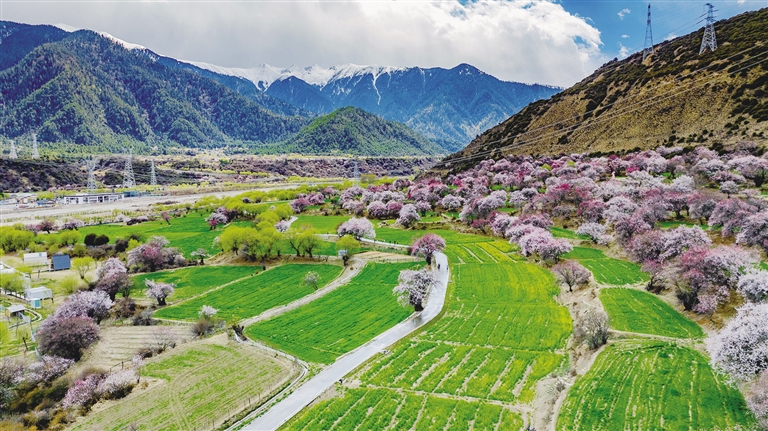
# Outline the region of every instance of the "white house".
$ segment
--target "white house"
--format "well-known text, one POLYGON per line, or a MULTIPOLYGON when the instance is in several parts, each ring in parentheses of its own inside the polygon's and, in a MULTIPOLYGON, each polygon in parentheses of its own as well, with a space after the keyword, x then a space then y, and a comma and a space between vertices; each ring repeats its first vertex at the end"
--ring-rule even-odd
POLYGON ((95 204, 109 202, 115 202, 123 200, 124 196, 122 193, 97 193, 93 194, 78 194, 71 196, 66 196, 62 199, 65 204, 95 204))

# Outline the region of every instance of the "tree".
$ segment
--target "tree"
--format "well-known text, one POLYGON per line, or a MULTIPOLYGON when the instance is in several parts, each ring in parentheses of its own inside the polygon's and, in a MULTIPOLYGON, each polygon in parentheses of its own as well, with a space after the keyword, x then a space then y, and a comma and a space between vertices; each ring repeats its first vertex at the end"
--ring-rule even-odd
POLYGON ((317 231, 310 225, 306 225, 302 226, 297 236, 298 245, 303 252, 308 254, 309 257, 312 258, 314 249, 318 247, 323 241, 317 236, 317 231))
POLYGON ((346 252, 342 257, 345 266, 347 266, 348 261, 351 257, 355 251, 357 251, 360 247, 360 243, 356 240, 350 235, 343 235, 335 245, 337 252, 343 250, 346 252))
POLYGON ((293 211, 298 214, 299 213, 303 212, 305 209, 311 205, 311 202, 307 199, 302 197, 294 200, 290 202, 290 206, 293 211))
POLYGON ((127 274, 127 270, 120 260, 116 258, 109 258, 97 271, 97 279, 96 290, 100 290, 106 292, 109 296, 111 300, 114 300, 118 292, 122 293, 124 297, 127 297, 133 284, 127 274))
POLYGON ((249 228, 234 226, 229 226, 217 237, 219 240, 219 245, 224 252, 231 252, 237 254, 240 249, 242 248, 244 239, 252 234, 256 230, 253 228, 249 228))
POLYGON ((169 225, 171 224, 170 221, 170 215, 167 211, 163 211, 161 214, 161 218, 169 225))
POLYGON ((80 228, 85 226, 84 222, 78 219, 70 218, 68 218, 63 224, 61 229, 64 230, 76 230, 80 228))
POLYGON ((737 283, 737 289, 745 298, 752 302, 763 302, 768 296, 768 271, 756 269, 751 269, 740 277, 737 283))
POLYGON ((750 385, 745 398, 747 405, 764 428, 768 428, 768 371, 763 370, 760 374, 758 378, 750 385))
POLYGON ((768 366, 768 303, 748 304, 737 309, 737 315, 716 335, 708 339, 707 346, 713 365, 726 372, 734 379, 740 381, 748 381, 764 371, 768 366))
POLYGON ((560 256, 572 250, 572 245, 565 240, 555 239, 549 231, 531 226, 532 231, 519 239, 518 244, 521 248, 521 253, 525 256, 529 256, 536 253, 541 259, 547 262, 557 262, 560 256))
POLYGON ((208 251, 203 248, 199 248, 195 251, 190 253, 190 255, 194 257, 199 258, 199 264, 201 265, 205 265, 204 258, 208 256, 208 251))
POLYGON ((684 226, 680 226, 676 228, 665 232, 661 235, 661 247, 662 251, 659 256, 662 261, 673 258, 680 255, 688 249, 696 247, 710 247, 711 241, 706 232, 698 226, 688 227, 684 226))
POLYGON ((423 268, 419 270, 402 270, 398 278, 399 284, 393 290, 393 294, 397 297, 400 304, 405 307, 409 306, 413 306, 415 311, 419 312, 423 310, 423 301, 427 293, 437 282, 434 273, 427 268, 423 268))
POLYGON ((303 284, 307 286, 311 287, 315 290, 319 289, 318 288, 318 285, 320 281, 320 277, 318 273, 314 271, 309 271, 305 276, 303 280, 303 284))
POLYGON ((717 204, 715 200, 700 192, 695 192, 690 194, 687 201, 689 209, 688 214, 690 218, 697 220, 702 224, 706 223, 714 210, 717 204))
POLYGON ((215 212, 210 214, 210 215, 206 220, 211 230, 215 230, 217 226, 226 224, 228 221, 227 217, 221 213, 215 212))
POLYGON ((98 325, 104 318, 109 317, 110 311, 114 303, 106 292, 98 290, 92 291, 80 291, 70 296, 54 313, 54 318, 59 319, 71 317, 88 317, 95 320, 98 325))
POLYGON ((59 318, 49 317, 43 322, 37 332, 38 348, 43 354, 53 355, 75 360, 79 360, 83 350, 98 340, 98 327, 91 318, 87 317, 76 316, 74 317, 59 318))
POLYGON ((207 305, 203 305, 198 313, 199 317, 206 319, 212 319, 214 315, 216 315, 218 311, 218 310, 212 307, 207 305))
POLYGON ((74 258, 72 261, 72 269, 80 276, 81 280, 86 281, 86 276, 91 267, 95 263, 94 259, 89 256, 74 258))
POLYGON ((605 244, 608 242, 608 238, 605 234, 606 230, 605 226, 601 224, 592 222, 587 222, 579 226, 579 227, 575 232, 580 235, 585 235, 589 237, 594 244, 605 244))
POLYGON ((173 294, 175 289, 173 284, 165 283, 147 279, 145 280, 145 284, 148 289, 146 293, 148 297, 154 298, 158 303, 159 306, 165 306, 167 297, 173 294))
POLYGON ((593 350, 598 348, 607 342, 609 335, 609 317, 605 312, 597 310, 589 310, 584 316, 575 330, 576 334, 586 342, 589 348, 593 350))
POLYGON ((401 207, 399 212, 399 216, 396 223, 401 225, 407 228, 414 222, 421 220, 415 205, 411 204, 407 204, 401 207))
POLYGON ((435 252, 439 252, 445 249, 446 245, 445 240, 441 237, 432 233, 428 233, 416 239, 411 246, 411 254, 415 256, 421 256, 425 258, 427 265, 431 265, 433 256, 435 252))
POLYGON ((366 238, 373 239, 377 236, 373 225, 367 218, 354 218, 354 217, 341 224, 337 230, 337 235, 342 236, 348 234, 352 235, 355 239, 366 238))
POLYGON ((67 230, 60 233, 58 240, 60 244, 64 246, 71 245, 73 246, 79 242, 81 235, 78 231, 74 230, 67 230))
POLYGON ((722 226, 722 237, 733 235, 736 229, 741 227, 741 223, 754 213, 757 209, 738 198, 732 198, 718 202, 715 206, 708 220, 709 227, 715 227, 722 226))
POLYGON ((172 247, 168 247, 169 242, 165 237, 159 236, 152 236, 148 242, 139 246, 128 252, 128 266, 137 270, 153 272, 159 269, 161 269, 186 265, 186 261, 177 248, 172 247))
POLYGON ((54 220, 50 219, 43 219, 45 220, 41 221, 38 227, 40 231, 44 231, 50 235, 51 231, 56 230, 56 225, 54 220))
POLYGON ((559 283, 568 287, 569 292, 573 292, 573 287, 588 284, 591 276, 591 272, 577 262, 572 260, 569 260, 559 263, 552 267, 552 271, 559 283))
POLYGON ((741 230, 736 236, 736 242, 739 244, 760 246, 768 252, 768 210, 759 212, 748 217, 741 224, 741 230))

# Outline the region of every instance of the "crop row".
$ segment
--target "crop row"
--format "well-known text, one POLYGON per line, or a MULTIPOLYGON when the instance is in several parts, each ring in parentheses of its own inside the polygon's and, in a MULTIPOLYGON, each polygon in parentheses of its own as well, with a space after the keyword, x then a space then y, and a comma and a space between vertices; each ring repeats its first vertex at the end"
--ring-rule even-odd
POLYGON ((524 424, 519 416, 497 405, 480 402, 470 402, 448 398, 397 392, 385 389, 349 389, 340 397, 324 401, 314 408, 305 411, 289 423, 285 429, 290 430, 322 431, 343 430, 408 430, 413 429, 429 431, 433 430, 482 431, 520 429, 524 424))
MULTIPOLYGON (((497 247, 498 242, 494 241, 495 242, 479 243, 478 242, 477 247, 481 248, 485 252, 492 257, 495 261, 500 262, 510 262, 513 260, 503 251, 497 247)), ((506 246, 504 249, 508 249, 506 246)), ((503 242, 500 244, 504 244, 503 242)))
POLYGON ((453 269, 456 279, 455 300, 464 303, 537 303, 551 305, 556 304, 552 297, 559 293, 551 273, 538 266, 522 262, 513 264, 476 264, 458 265, 453 269))
POLYGON ((403 343, 389 354, 381 357, 363 372, 360 380, 375 386, 467 396, 477 398, 504 401, 513 401, 519 397, 527 401, 532 399, 534 383, 554 370, 562 363, 563 355, 546 352, 536 352, 498 348, 459 346, 442 343, 422 342, 403 343))
POLYGON ((588 373, 577 381, 569 392, 558 421, 557 430, 593 430, 702 429, 737 429, 741 426, 754 423, 741 395, 736 387, 729 386, 715 374, 702 354, 694 350, 660 342, 633 341, 612 343, 601 353, 588 373))

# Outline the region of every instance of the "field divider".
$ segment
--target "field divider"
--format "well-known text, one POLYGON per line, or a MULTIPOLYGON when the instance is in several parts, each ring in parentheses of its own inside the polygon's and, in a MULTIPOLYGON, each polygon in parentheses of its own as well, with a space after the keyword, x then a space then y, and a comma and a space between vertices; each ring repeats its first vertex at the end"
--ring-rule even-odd
POLYGON ((275 307, 265 311, 256 316, 245 319, 240 322, 242 326, 249 326, 261 321, 268 320, 288 312, 322 297, 335 290, 347 284, 358 275, 367 264, 367 260, 354 257, 349 262, 349 270, 343 270, 341 274, 335 279, 330 282, 324 287, 310 294, 284 305, 275 307))

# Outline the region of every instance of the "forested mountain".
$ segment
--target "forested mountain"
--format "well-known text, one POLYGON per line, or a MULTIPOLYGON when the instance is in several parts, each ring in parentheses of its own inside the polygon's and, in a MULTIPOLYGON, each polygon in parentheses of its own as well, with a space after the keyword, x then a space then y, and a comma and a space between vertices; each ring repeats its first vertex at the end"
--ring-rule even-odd
POLYGON ((655 45, 655 52, 644 61, 640 52, 620 61, 611 61, 574 86, 548 99, 533 103, 517 114, 478 137, 465 149, 449 157, 435 169, 442 171, 456 171, 489 157, 497 159, 507 154, 553 154, 581 152, 606 152, 662 146, 706 145, 717 148, 750 143, 765 144, 768 133, 768 67, 765 44, 768 33, 768 9, 746 13, 715 23, 718 48, 713 52, 709 50, 699 54, 704 29, 655 45))
POLYGON ((375 115, 357 108, 347 107, 318 118, 284 143, 266 145, 259 150, 266 153, 294 153, 320 155, 359 155, 382 156, 417 156, 445 154, 446 150, 402 124, 385 120, 375 115))
POLYGON ((203 63, 193 63, 198 66, 219 73, 242 77, 250 80, 269 95, 315 113, 327 113, 341 107, 354 106, 379 115, 386 119, 403 123, 452 151, 462 148, 478 134, 495 125, 534 101, 549 97, 562 89, 555 87, 502 81, 467 64, 462 64, 451 69, 435 68, 402 68, 348 65, 336 66, 327 69, 317 66, 281 70, 265 64, 253 69, 229 69, 203 63))
MULTIPOLYGON (((18 61, 0 72, 0 94, 4 108, 0 115, 0 135, 10 138, 36 133, 39 141, 95 147, 100 151, 114 150, 128 144, 166 147, 176 145, 187 147, 237 145, 278 141, 287 138, 309 122, 305 117, 280 115, 262 106, 254 100, 198 73, 164 66, 155 54, 145 49, 128 49, 118 42, 90 31, 80 31, 61 34, 53 27, 4 24, 3 29, 17 29, 0 43, 0 58, 19 57, 18 61), (29 39, 19 39, 25 33, 39 35, 29 39)), ((286 106, 286 112, 299 114, 300 110, 286 106)), ((275 101, 272 106, 284 106, 283 102, 275 101)))

